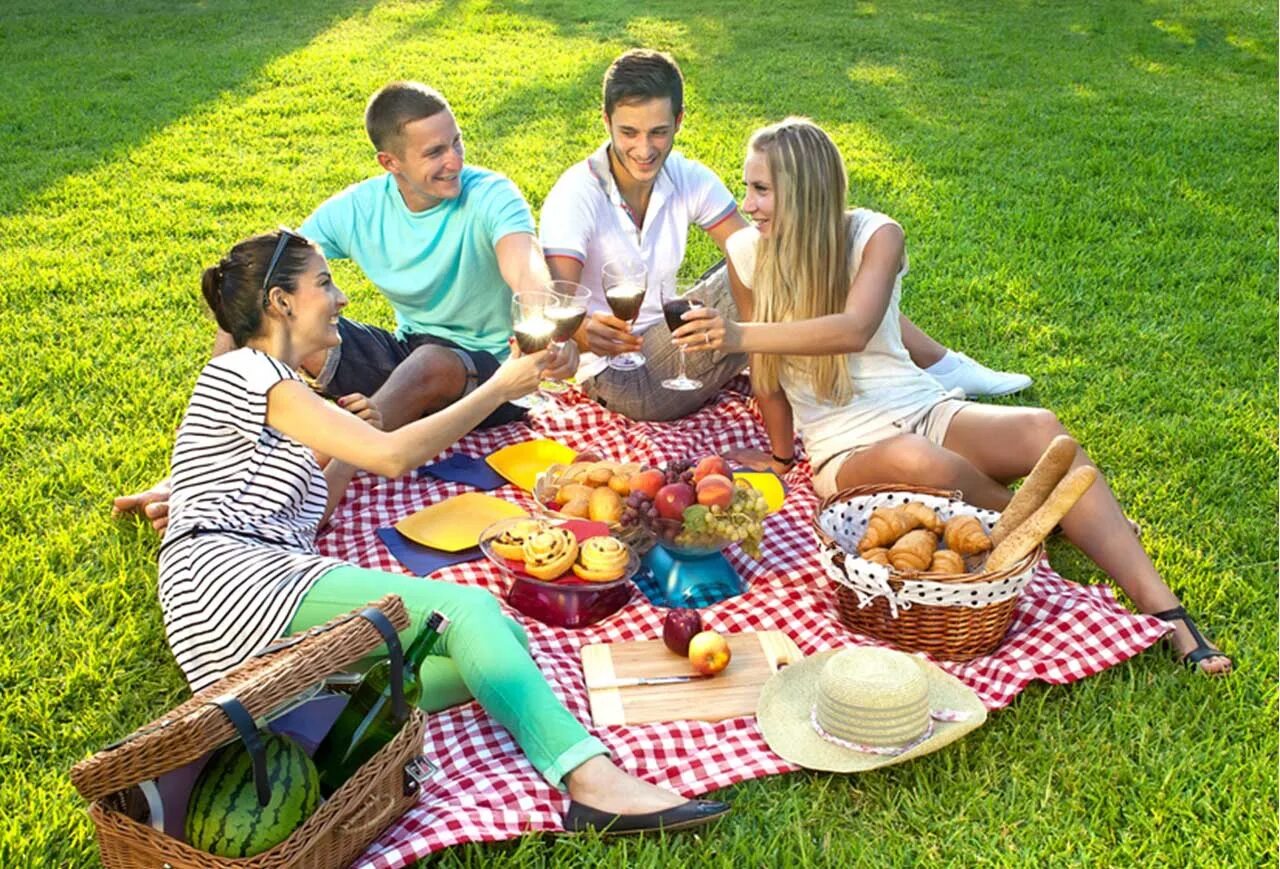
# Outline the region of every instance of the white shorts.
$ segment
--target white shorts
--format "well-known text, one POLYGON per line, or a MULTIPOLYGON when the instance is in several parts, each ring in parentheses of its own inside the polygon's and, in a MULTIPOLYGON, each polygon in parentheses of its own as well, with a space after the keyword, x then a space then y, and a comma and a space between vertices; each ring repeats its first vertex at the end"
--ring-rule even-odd
POLYGON ((853 455, 883 440, 905 433, 919 434, 935 444, 942 446, 954 415, 971 403, 961 399, 947 397, 901 420, 887 424, 873 435, 867 441, 831 455, 813 472, 812 483, 819 497, 825 498, 838 491, 836 479, 840 470, 853 455))

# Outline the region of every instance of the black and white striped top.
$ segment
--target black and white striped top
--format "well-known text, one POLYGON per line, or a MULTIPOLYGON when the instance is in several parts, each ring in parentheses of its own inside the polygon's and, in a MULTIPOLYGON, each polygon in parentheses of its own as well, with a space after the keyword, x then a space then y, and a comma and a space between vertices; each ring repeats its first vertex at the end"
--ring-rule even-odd
POLYGON ((159 596, 170 646, 193 691, 199 691, 284 632, 307 590, 321 575, 345 562, 319 555, 314 540, 326 505, 327 485, 311 450, 266 425, 267 392, 282 380, 299 378, 291 369, 269 355, 246 347, 211 359, 200 374, 176 438, 171 465, 170 520, 159 560, 159 596))

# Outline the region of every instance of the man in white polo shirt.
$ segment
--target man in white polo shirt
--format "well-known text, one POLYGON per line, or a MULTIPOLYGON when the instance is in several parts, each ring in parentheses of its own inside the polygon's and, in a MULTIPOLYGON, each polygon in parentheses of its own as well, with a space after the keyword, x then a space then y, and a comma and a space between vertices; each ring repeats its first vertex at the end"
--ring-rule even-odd
MULTIPOLYGON (((603 120, 610 140, 564 173, 550 191, 541 210, 540 239, 553 278, 580 282, 591 291, 587 318, 576 337, 583 354, 577 377, 588 395, 610 409, 634 419, 667 420, 690 414, 708 400, 748 363, 744 354, 688 353, 688 375, 704 383, 700 390, 678 391, 663 388, 662 381, 675 375, 679 358, 662 315, 662 300, 671 296, 685 251, 689 225, 698 225, 724 253, 726 239, 746 224, 730 191, 712 170, 672 149, 683 118, 683 77, 676 62, 665 53, 637 48, 620 55, 606 72, 603 84, 603 120), (647 293, 638 316, 629 324, 612 315, 602 288, 603 264, 616 259, 635 259, 647 266, 647 293), (647 363, 630 371, 608 367, 608 357, 639 350, 647 363)), ((1031 384, 1027 376, 992 371, 934 341, 903 317, 903 337, 913 360, 949 388, 960 387, 971 396, 1008 394, 1031 384)), ((727 318, 734 318, 737 310, 722 262, 702 277, 696 295, 727 318)))

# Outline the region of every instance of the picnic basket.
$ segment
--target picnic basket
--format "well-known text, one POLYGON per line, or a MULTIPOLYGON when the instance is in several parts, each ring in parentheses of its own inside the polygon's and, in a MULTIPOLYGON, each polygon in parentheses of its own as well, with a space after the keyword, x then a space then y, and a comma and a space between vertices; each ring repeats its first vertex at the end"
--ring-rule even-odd
POLYGON ((402 630, 410 622, 400 597, 389 595, 366 607, 275 643, 231 671, 224 678, 135 733, 75 765, 69 773, 73 784, 89 802, 103 865, 112 869, 128 867, 177 867, 263 869, 335 869, 349 865, 393 821, 416 801, 421 780, 417 773, 426 719, 420 709, 412 708, 403 728, 284 841, 264 852, 248 858, 228 859, 205 853, 149 825, 139 815, 135 785, 194 762, 237 737, 237 730, 215 701, 232 695, 257 722, 323 680, 374 651, 384 640, 383 631, 402 630))
POLYGON ((991 653, 1000 643, 1011 623, 1018 596, 1045 551, 1042 544, 1010 568, 993 572, 956 574, 894 571, 859 557, 856 549, 872 509, 917 500, 936 510, 944 521, 964 513, 976 516, 989 534, 1000 514, 964 503, 961 493, 908 485, 863 485, 838 492, 822 500, 812 521, 819 544, 819 554, 829 578, 833 581, 839 621, 848 629, 909 652, 923 652, 941 660, 962 662, 991 653))

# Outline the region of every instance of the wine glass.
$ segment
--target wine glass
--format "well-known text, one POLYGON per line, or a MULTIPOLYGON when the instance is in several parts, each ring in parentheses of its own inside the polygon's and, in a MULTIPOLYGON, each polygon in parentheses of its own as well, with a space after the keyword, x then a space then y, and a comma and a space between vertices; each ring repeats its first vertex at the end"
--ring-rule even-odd
MULTIPOLYGON (((511 310, 514 336, 521 353, 530 354, 545 349, 553 339, 555 324, 547 317, 547 309, 553 305, 555 297, 548 291, 526 291, 513 294, 511 310)), ((546 401, 535 393, 521 398, 511 400, 511 404, 527 409, 534 409, 545 405, 546 401)))
MULTIPOLYGON (((647 289, 647 269, 642 262, 630 258, 606 262, 602 270, 602 285, 608 305, 616 318, 633 324, 641 309, 647 289)), ((633 351, 609 357, 608 366, 616 370, 627 371, 634 370, 645 365, 646 361, 642 353, 633 351)))
MULTIPOLYGON (((664 286, 671 286, 670 294, 664 292, 662 310, 669 330, 673 333, 684 323, 682 315, 693 308, 702 306, 703 302, 689 295, 689 291, 694 285, 694 281, 678 284, 673 282, 664 286)), ((679 368, 677 377, 662 380, 662 386, 668 389, 682 391, 692 391, 702 388, 703 384, 700 380, 688 377, 686 371, 686 351, 684 347, 679 346, 679 368)))
MULTIPOLYGON (((563 280, 549 282, 548 291, 554 298, 545 310, 545 317, 554 323, 553 342, 562 346, 573 338, 586 316, 590 291, 585 287, 575 282, 563 280)), ((555 393, 563 392, 567 387, 563 383, 555 381, 544 381, 540 387, 545 391, 555 393)))

